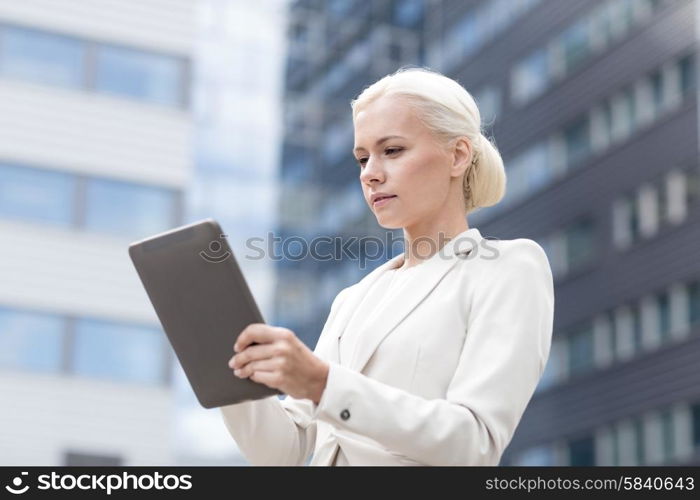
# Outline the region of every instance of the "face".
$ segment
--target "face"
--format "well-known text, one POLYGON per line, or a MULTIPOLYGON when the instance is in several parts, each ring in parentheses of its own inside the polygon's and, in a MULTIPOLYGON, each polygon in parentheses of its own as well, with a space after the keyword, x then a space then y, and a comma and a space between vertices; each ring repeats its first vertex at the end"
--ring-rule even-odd
POLYGON ((354 153, 360 172, 359 176, 365 199, 382 227, 389 228, 404 228, 436 217, 446 206, 450 197, 454 195, 454 179, 460 173, 452 166, 454 157, 434 137, 432 133, 420 120, 407 102, 396 96, 383 96, 366 106, 355 116, 354 129, 355 138, 354 153), (371 196, 376 193, 384 193, 393 197, 373 203, 371 196))

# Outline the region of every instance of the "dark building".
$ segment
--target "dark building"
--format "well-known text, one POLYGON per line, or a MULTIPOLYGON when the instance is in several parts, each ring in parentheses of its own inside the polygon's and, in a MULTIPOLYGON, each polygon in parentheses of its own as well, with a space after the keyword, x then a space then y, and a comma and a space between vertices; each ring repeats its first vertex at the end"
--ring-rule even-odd
MULTIPOLYGON (((486 134, 492 137, 503 157, 508 177, 507 194, 502 203, 470 214, 468 223, 486 236, 508 239, 523 237, 537 240, 547 252, 555 277, 556 305, 553 344, 545 374, 502 460, 502 464, 587 465, 688 464, 700 462, 700 246, 700 166, 698 162, 697 22, 700 6, 695 0, 562 0, 388 1, 362 2, 295 2, 291 7, 290 48, 287 71, 287 124, 282 165, 281 236, 385 235, 364 203, 351 150, 353 138, 349 102, 368 84, 406 64, 426 65, 458 80, 478 101, 486 134)), ((314 345, 335 294, 391 255, 382 255, 362 270, 356 261, 305 259, 279 262, 278 320, 298 331, 309 345, 314 345)))

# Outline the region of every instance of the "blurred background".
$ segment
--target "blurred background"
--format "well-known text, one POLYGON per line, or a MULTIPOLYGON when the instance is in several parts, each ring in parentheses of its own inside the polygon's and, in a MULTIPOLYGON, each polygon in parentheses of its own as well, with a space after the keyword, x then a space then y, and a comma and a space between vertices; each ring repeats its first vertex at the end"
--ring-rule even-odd
MULTIPOLYGON (((245 242, 250 237, 386 236, 364 201, 354 158, 350 100, 375 80, 405 65, 427 66, 458 80, 478 101, 485 134, 492 136, 504 159, 508 177, 507 195, 500 204, 470 214, 469 224, 491 238, 533 238, 545 248, 554 272, 556 299, 554 342, 545 374, 501 462, 505 465, 607 465, 700 464, 700 184, 697 57, 700 30, 699 0, 0 0, 0 465, 246 465, 217 411, 199 407, 157 320, 126 251, 130 242, 209 216, 220 221, 267 321, 290 328, 313 349, 336 294, 400 251, 368 259, 369 269, 352 260, 247 258, 245 242)), ((366 257, 373 251, 360 242, 353 250, 366 257)))

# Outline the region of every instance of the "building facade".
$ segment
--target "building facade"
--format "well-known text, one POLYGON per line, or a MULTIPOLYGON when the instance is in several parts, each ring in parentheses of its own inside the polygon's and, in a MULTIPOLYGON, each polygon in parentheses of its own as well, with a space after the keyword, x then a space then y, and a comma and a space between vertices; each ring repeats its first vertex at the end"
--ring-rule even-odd
POLYGON ((127 253, 129 243, 180 224, 183 219, 183 192, 191 177, 190 73, 194 26, 194 2, 187 0, 147 0, 129 3, 116 0, 26 0, 0 3, 0 394, 0 463, 4 465, 156 465, 173 463, 173 427, 175 408, 172 386, 173 355, 127 253))
MULTIPOLYGON (((501 462, 505 465, 612 465, 697 464, 700 439, 700 259, 700 167, 698 160, 697 36, 700 5, 696 0, 593 0, 579 3, 554 0, 430 0, 416 1, 330 2, 300 1, 293 3, 286 87, 286 131, 282 164, 281 235, 321 236, 384 235, 364 203, 351 153, 353 137, 349 101, 367 85, 405 64, 425 65, 455 78, 471 92, 479 105, 485 134, 492 137, 504 160, 509 184, 503 202, 470 215, 468 223, 489 238, 534 238, 546 251, 554 273, 556 309, 552 349, 545 374, 501 462)), ((354 261, 304 259, 279 262, 278 319, 299 330, 310 345, 314 345, 336 292, 368 273, 354 261)), ((396 251, 372 261, 379 264, 396 251)))
MULTIPOLYGON (((386 249, 386 231, 377 225, 364 200, 357 178, 359 168, 352 155, 353 133, 350 102, 367 84, 403 65, 423 61, 422 30, 425 6, 421 0, 395 3, 384 1, 306 1, 293 2, 290 7, 285 85, 284 120, 278 226, 279 245, 275 254, 286 257, 277 262, 276 320, 295 331, 310 347, 314 346, 334 297, 340 289, 355 282, 386 259, 388 249, 399 254, 403 248, 386 249), (376 243, 366 244, 367 237, 379 238, 376 243)), ((401 232, 392 232, 396 239, 401 238, 401 232)))
MULTIPOLYGON (((185 216, 187 222, 213 217, 219 222, 264 318, 271 319, 275 269, 269 256, 247 246, 252 241, 259 250, 273 229, 276 216, 277 176, 280 143, 281 73, 284 65, 286 0, 257 0, 253 3, 234 0, 198 0, 192 93, 193 97, 195 163, 191 187, 188 191, 185 216)), ((176 371, 179 404, 177 465, 242 465, 247 464, 224 425, 219 410, 203 409, 179 366, 176 371)), ((235 332, 231 332, 231 350, 235 332)))

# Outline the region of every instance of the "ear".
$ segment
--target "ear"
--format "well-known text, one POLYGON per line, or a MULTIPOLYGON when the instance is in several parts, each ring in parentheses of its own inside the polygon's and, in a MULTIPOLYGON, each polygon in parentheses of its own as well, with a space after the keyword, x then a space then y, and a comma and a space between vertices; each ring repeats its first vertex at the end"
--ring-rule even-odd
POLYGON ((471 144, 466 136, 462 136, 455 139, 451 149, 452 159, 452 164, 450 168, 452 177, 460 177, 466 172, 472 161, 473 150, 471 144))

